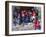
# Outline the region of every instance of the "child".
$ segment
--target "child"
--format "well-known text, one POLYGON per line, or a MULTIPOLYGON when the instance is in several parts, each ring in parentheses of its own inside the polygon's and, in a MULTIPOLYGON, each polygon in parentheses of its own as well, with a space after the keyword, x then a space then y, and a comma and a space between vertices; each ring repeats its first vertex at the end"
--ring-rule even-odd
POLYGON ((34 25, 35 29, 36 31, 36 29, 40 29, 40 21, 39 23, 38 19, 35 19, 34 25))

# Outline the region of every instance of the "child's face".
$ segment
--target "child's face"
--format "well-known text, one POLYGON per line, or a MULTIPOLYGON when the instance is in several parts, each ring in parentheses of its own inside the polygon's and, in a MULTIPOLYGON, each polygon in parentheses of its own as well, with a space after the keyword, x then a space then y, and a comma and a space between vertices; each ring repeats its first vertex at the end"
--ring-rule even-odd
POLYGON ((34 10, 33 12, 33 16, 36 16, 36 14, 34 10))

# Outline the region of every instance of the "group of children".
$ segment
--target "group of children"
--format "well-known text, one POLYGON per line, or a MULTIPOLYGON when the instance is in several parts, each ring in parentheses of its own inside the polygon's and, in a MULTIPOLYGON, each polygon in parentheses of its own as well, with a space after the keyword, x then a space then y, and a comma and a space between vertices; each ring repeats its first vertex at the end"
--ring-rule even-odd
POLYGON ((35 9, 30 9, 32 10, 28 9, 28 10, 25 9, 20 11, 17 13, 16 11, 13 16, 14 18, 13 24, 14 22, 15 25, 19 24, 17 25, 21 25, 23 22, 25 26, 25 24, 28 25, 27 23, 33 23, 34 25, 34 29, 37 30, 35 29, 40 29, 41 28, 40 25, 40 21, 38 19, 38 12, 35 11, 35 9))

